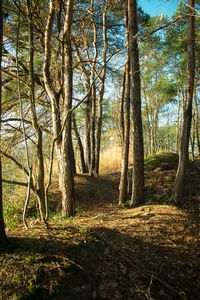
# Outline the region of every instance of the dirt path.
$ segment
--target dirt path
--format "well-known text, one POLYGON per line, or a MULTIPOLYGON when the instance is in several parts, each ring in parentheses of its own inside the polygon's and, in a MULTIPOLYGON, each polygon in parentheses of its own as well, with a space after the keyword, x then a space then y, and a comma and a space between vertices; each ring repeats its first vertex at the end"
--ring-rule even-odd
MULTIPOLYGON (((121 209, 117 207, 119 175, 116 173, 93 179, 87 176, 77 176, 76 180, 77 210, 77 216, 73 219, 62 220, 58 218, 50 222, 50 229, 45 229, 36 223, 32 223, 30 231, 25 231, 21 225, 16 231, 10 233, 12 243, 7 252, 0 256, 0 276, 1 280, 0 299, 57 299, 61 300, 74 299, 162 299, 189 299, 196 300, 200 299, 200 254, 199 217, 196 204, 199 200, 199 195, 195 185, 190 191, 193 198, 191 209, 180 209, 168 204, 157 204, 153 202, 141 207, 133 209, 121 209)), ((174 174, 174 170, 158 170, 155 177, 155 169, 147 173, 150 179, 147 188, 152 199, 161 200, 160 194, 153 195, 154 185, 163 184, 161 178, 165 177, 165 190, 170 189, 170 183, 174 174)), ((161 186, 156 186, 158 191, 161 186)))
POLYGON ((109 188, 118 182, 117 174, 102 177, 95 186, 96 192, 105 195, 103 203, 99 200, 101 209, 97 212, 95 203, 95 215, 93 215, 92 205, 88 212, 88 216, 83 217, 79 216, 79 226, 87 227, 90 232, 104 245, 101 255, 101 262, 99 266, 98 272, 100 279, 100 284, 98 290, 101 296, 106 299, 200 299, 200 250, 199 219, 193 209, 190 210, 177 208, 171 205, 166 205, 150 204, 139 208, 131 209, 116 209, 117 198, 110 200, 109 188))

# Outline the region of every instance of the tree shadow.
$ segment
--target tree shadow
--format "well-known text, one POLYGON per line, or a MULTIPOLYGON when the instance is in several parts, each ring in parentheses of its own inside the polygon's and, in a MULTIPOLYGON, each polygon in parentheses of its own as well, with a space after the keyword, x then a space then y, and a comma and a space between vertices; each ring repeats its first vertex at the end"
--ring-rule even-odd
POLYGON ((93 178, 86 176, 87 177, 78 175, 76 181, 76 206, 81 209, 93 212, 98 210, 99 211, 111 206, 116 206, 118 201, 119 173, 116 175, 103 175, 99 177, 93 178))
MULTIPOLYGON (((164 243, 165 236, 162 244, 159 238, 158 242, 153 239, 137 237, 132 237, 117 230, 101 227, 93 229, 95 234, 102 240, 105 246, 103 254, 104 260, 102 264, 104 279, 107 284, 105 291, 110 294, 110 299, 156 299, 160 300, 167 299, 198 299, 200 287, 199 274, 200 269, 198 262, 200 261, 197 252, 195 255, 195 248, 190 244, 186 246, 182 243, 172 244, 164 243), (116 282, 117 277, 117 283, 113 286, 112 282, 116 282), (118 290, 116 295, 116 284, 117 284, 118 290), (194 251, 190 251, 192 247, 194 251)), ((170 239, 169 234, 165 239, 170 239)))
MULTIPOLYGON (((199 275, 199 258, 192 243, 186 245, 178 241, 174 243, 172 237, 168 234, 156 232, 145 235, 134 235, 134 230, 130 233, 104 227, 95 227, 82 234, 87 236, 86 240, 76 241, 76 230, 72 227, 52 228, 49 236, 44 235, 40 238, 31 237, 11 238, 10 246, 2 256, 1 281, 1 287, 2 299, 8 298, 14 295, 21 299, 53 299, 57 300, 90 299, 148 299, 152 298, 157 300, 170 299, 198 299, 200 286, 199 275), (73 243, 68 242, 66 232, 74 233, 73 243), (159 235, 158 242, 153 238, 154 234, 159 235), (4 268, 11 266, 8 271, 4 268), (56 231, 56 235, 51 232, 56 231)), ((145 220, 141 214, 140 217, 141 222, 145 220)))
POLYGON ((10 238, 9 244, 1 255, 2 259, 0 288, 0 299, 12 299, 8 296, 18 299, 57 299, 61 300, 64 299, 68 300, 75 299, 93 299, 94 292, 97 300, 102 298, 96 293, 98 280, 95 274, 99 259, 101 246, 97 241, 90 241, 87 246, 82 242, 78 242, 67 244, 63 235, 63 241, 50 238, 36 238, 34 237, 10 238), (6 270, 6 266, 10 266, 10 271, 6 270))

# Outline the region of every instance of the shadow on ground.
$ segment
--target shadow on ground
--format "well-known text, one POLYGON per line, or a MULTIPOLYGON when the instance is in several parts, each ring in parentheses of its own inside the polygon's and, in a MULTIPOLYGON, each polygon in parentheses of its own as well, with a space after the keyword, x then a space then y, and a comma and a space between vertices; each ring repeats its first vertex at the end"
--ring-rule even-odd
MULTIPOLYGON (((177 164, 177 156, 166 154, 146 162, 146 193, 147 205, 133 209, 117 209, 119 178, 119 172, 94 178, 84 175, 76 175, 76 199, 77 217, 69 220, 59 219, 50 222, 50 229, 45 229, 35 223, 29 232, 23 230, 22 227, 12 232, 11 243, 8 249, 0 255, 0 299, 12 299, 25 300, 32 299, 79 300, 102 299, 143 300, 147 299, 164 300, 176 300, 180 299, 195 300, 199 299, 200 289, 200 229, 199 207, 200 201, 200 176, 192 164, 190 168, 182 208, 177 208, 170 203, 177 164)), ((50 208, 55 211, 60 211, 60 196, 57 185, 51 187, 50 208)))
MULTIPOLYGON (((53 226, 48 231, 40 232, 40 239, 33 237, 12 238, 8 250, 1 255, 1 299, 53 299, 57 300, 90 299, 154 299, 158 300, 173 299, 186 299, 197 300, 200 292, 200 254, 197 241, 195 237, 196 232, 195 223, 185 227, 171 218, 173 214, 161 214, 156 220, 154 213, 136 215, 133 220, 137 219, 138 225, 131 222, 131 210, 130 215, 126 220, 127 227, 112 228, 97 226, 81 230, 71 226, 53 226)), ((184 216, 180 214, 180 220, 184 221, 184 216)))

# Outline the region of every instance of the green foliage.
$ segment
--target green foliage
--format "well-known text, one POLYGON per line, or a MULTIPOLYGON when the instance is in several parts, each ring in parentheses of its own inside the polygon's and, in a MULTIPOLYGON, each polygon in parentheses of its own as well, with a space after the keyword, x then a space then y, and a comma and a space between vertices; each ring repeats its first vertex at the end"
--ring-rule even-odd
POLYGON ((176 153, 166 152, 161 152, 163 153, 158 153, 154 155, 150 156, 146 158, 145 159, 145 168, 148 172, 148 170, 153 170, 159 167, 163 164, 168 164, 171 169, 172 167, 172 169, 176 167, 178 162, 178 156, 176 153))
POLYGON ((89 227, 85 227, 82 229, 82 233, 86 236, 88 236, 92 233, 91 232, 89 227))
POLYGON ((58 213, 50 211, 49 216, 52 220, 60 222, 69 222, 73 221, 74 217, 73 216, 69 217, 64 217, 59 214, 61 213, 58 213))

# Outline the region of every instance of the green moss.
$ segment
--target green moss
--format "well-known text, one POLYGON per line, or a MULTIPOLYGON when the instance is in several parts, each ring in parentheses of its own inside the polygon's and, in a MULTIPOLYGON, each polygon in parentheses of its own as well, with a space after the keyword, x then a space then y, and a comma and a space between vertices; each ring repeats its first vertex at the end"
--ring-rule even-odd
POLYGON ((172 169, 176 169, 178 162, 178 156, 176 153, 164 152, 162 153, 158 153, 152 156, 147 157, 144 162, 145 168, 148 171, 153 170, 159 167, 163 164, 168 164, 169 168, 172 169))

